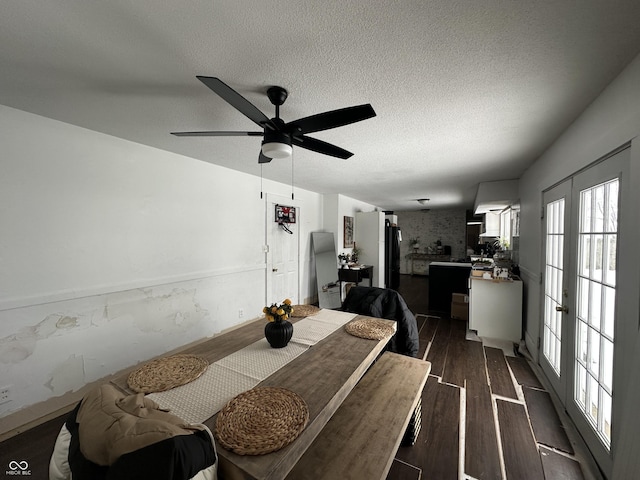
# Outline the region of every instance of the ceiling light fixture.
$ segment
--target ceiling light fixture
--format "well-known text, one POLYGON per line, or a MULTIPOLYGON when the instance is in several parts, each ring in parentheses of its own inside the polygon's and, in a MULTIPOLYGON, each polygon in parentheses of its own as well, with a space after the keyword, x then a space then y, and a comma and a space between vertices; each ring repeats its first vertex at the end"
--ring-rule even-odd
MULTIPOLYGON (((276 131, 265 131, 261 149, 263 155, 271 159, 280 159, 290 157, 292 154, 292 139, 290 134, 288 133, 276 131)), ((280 119, 278 123, 283 123, 280 119)), ((275 121, 279 119, 274 119, 275 121)))
POLYGON ((269 142, 262 144, 262 153, 267 157, 274 159, 286 158, 292 155, 292 146, 285 143, 269 142))
POLYGON ((422 205, 426 205, 430 200, 429 198, 423 198, 421 199, 417 199, 417 202, 422 205))

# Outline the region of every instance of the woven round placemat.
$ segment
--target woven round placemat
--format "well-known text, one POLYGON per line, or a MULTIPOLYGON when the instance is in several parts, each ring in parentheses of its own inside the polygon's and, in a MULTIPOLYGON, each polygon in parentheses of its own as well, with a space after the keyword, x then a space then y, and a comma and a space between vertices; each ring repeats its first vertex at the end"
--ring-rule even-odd
POLYGON ((303 304, 299 305, 293 305, 293 311, 290 317, 298 318, 302 318, 314 315, 320 312, 321 309, 312 305, 303 304))
POLYGON ((205 372, 209 365, 207 360, 201 357, 194 355, 180 354, 154 360, 133 371, 129 376, 127 381, 130 388, 134 391, 140 393, 148 393, 165 391, 191 382, 196 379, 205 372))
POLYGON ((296 393, 286 389, 275 387, 256 387, 233 398, 217 415, 215 436, 221 446, 239 455, 260 455, 277 451, 294 441, 304 429, 309 419, 309 412, 306 402, 296 393))
POLYGON ((357 319, 345 325, 346 331, 350 334, 357 337, 368 339, 380 340, 386 337, 393 335, 394 331, 393 327, 381 320, 375 319, 357 319))

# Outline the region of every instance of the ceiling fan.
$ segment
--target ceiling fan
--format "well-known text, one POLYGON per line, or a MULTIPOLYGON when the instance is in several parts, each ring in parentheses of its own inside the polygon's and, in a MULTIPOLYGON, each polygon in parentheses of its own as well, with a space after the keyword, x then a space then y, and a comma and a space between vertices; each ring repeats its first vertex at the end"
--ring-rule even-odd
POLYGON ((270 119, 251 103, 241 95, 216 77, 197 76, 197 78, 215 93, 263 129, 262 132, 216 131, 182 132, 170 132, 176 136, 260 136, 264 137, 259 157, 259 163, 268 163, 274 158, 284 158, 290 156, 292 152, 292 145, 298 146, 319 153, 344 159, 351 157, 353 153, 331 144, 308 136, 306 134, 334 128, 364 120, 376 116, 375 112, 370 104, 366 104, 339 109, 318 114, 285 123, 280 117, 279 112, 280 107, 286 100, 288 93, 283 87, 275 86, 268 88, 267 93, 268 98, 275 107, 275 117, 270 119))

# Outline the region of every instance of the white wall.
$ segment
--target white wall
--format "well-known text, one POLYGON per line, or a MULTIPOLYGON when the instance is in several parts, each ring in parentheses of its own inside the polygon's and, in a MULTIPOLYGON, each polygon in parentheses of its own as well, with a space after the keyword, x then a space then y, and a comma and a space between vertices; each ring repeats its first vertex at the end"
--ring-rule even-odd
MULTIPOLYGON (((364 265, 373 267, 371 282, 372 287, 385 288, 385 259, 386 255, 385 246, 385 214, 381 211, 369 211, 367 212, 356 212, 355 216, 354 239, 360 252, 358 262, 364 265)), ((364 285, 369 285, 366 279, 364 285)))
MULTIPOLYGON (((555 143, 525 173, 520 180, 521 215, 520 222, 520 267, 526 290, 525 314, 527 323, 526 334, 528 349, 538 358, 537 343, 540 332, 540 285, 542 228, 540 217, 543 191, 626 143, 631 142, 630 182, 632 186, 629 205, 640 206, 640 147, 636 138, 640 132, 640 57, 637 57, 602 93, 555 143)), ((614 417, 613 442, 618 450, 612 466, 616 478, 625 478, 620 465, 632 465, 640 456, 640 442, 636 431, 628 435, 625 430, 637 416, 637 402, 640 395, 640 383, 636 378, 640 363, 640 356, 631 349, 616 348, 614 388, 618 415, 614 417), (633 439, 623 444, 618 442, 624 432, 624 437, 633 439)), ((638 254, 625 255, 619 263, 619 294, 623 311, 617 312, 620 321, 617 338, 631 339, 626 344, 636 345, 638 337, 640 274, 640 262, 638 254)), ((625 225, 623 234, 626 252, 636 251, 640 241, 640 208, 630 208, 634 217, 620 220, 625 225)))
MULTIPOLYGON (((355 230, 357 227, 355 219, 357 212, 373 212, 378 208, 367 203, 339 194, 325 194, 323 204, 323 215, 324 231, 334 233, 334 238, 336 246, 336 254, 346 253, 350 254, 353 249, 344 247, 344 217, 349 216, 354 218, 354 239, 357 234, 355 230)), ((381 272, 374 272, 374 277, 379 276, 381 272)), ((338 260, 336 257, 336 268, 338 268, 338 260)), ((382 284, 384 284, 383 278, 382 276, 382 284)), ((344 290, 342 293, 344 299, 344 290)))
POLYGON ((324 196, 324 223, 325 231, 334 233, 334 238, 336 242, 336 253, 352 253, 352 248, 344 248, 344 216, 354 217, 354 225, 355 223, 355 212, 371 212, 376 210, 376 206, 339 194, 328 194, 324 196))
MULTIPOLYGON (((265 301, 265 200, 260 198, 259 178, 9 108, 0 106, 0 384, 12 387, 13 401, 0 406, 0 417, 30 405, 76 390, 89 382, 258 316, 265 301), (245 311, 245 318, 238 318, 238 309, 245 311)), ((296 188, 296 202, 301 208, 300 297, 311 298, 309 232, 322 229, 322 195, 296 188)), ((264 193, 290 195, 291 186, 265 180, 264 193)))

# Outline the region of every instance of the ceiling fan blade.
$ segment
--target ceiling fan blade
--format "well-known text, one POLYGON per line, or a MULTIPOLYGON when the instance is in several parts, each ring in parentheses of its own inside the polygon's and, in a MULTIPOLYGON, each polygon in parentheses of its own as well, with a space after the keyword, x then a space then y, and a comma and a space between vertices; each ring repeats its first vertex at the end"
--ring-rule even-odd
POLYGON ((303 135, 292 138, 292 144, 313 151, 323 154, 344 159, 351 157, 354 154, 335 145, 303 135))
POLYGON ((258 164, 262 164, 271 162, 272 158, 266 156, 260 151, 258 164))
POLYGON ((276 130, 275 126, 269 118, 244 97, 216 77, 198 76, 196 77, 215 93, 251 120, 260 126, 269 128, 272 130, 276 130))
POLYGON ((230 131, 197 131, 193 132, 169 132, 173 135, 178 136, 241 136, 262 136, 265 134, 262 132, 252 132, 230 131))
POLYGON ((305 134, 330 129, 364 120, 376 116, 375 112, 370 104, 361 105, 343 108, 318 114, 293 121, 286 124, 287 130, 293 134, 300 133, 305 134))

